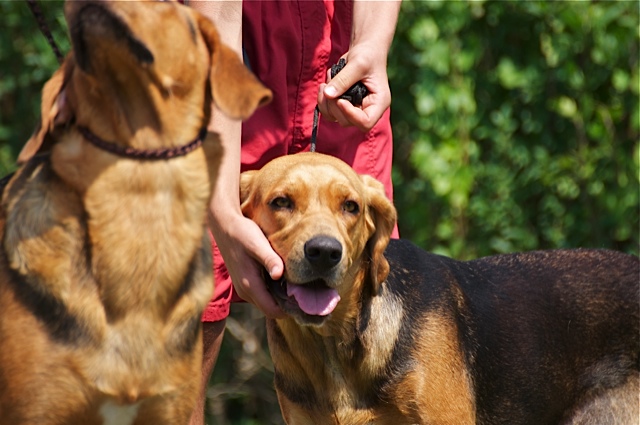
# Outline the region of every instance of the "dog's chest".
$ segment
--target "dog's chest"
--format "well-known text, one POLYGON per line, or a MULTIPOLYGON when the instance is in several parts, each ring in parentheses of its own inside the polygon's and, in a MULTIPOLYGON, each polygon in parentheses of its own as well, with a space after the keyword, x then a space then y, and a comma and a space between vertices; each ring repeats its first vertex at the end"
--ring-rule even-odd
POLYGON ((393 394, 402 375, 395 367, 390 367, 403 322, 403 308, 401 299, 387 292, 384 297, 376 297, 368 303, 366 325, 362 325, 357 338, 322 337, 302 332, 308 338, 304 344, 295 343, 294 338, 285 331, 285 344, 275 347, 279 339, 272 337, 271 346, 276 364, 277 382, 278 391, 305 410, 315 423, 328 423, 326 418, 332 418, 334 424, 349 425, 387 424, 394 425, 418 423, 409 408, 396 405, 393 394), (314 390, 297 391, 302 381, 310 382, 314 390), (292 351, 283 353, 279 350, 288 346, 292 351), (292 355, 292 361, 281 360, 292 355), (301 369, 294 368, 293 364, 299 364, 301 369), (294 383, 300 379, 300 384, 294 383))

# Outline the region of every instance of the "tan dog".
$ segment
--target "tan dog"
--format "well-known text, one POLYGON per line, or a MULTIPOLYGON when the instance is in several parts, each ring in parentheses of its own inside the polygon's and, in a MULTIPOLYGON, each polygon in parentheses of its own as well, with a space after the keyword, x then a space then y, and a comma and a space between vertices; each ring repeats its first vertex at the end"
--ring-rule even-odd
POLYGON ((243 213, 257 222, 285 263, 284 280, 267 282, 273 297, 290 317, 267 321, 269 344, 275 368, 275 385, 283 414, 288 425, 440 424, 457 425, 480 424, 539 425, 558 424, 637 425, 639 413, 640 304, 640 263, 637 257, 604 250, 558 250, 496 256, 464 263, 428 253, 403 240, 388 240, 397 216, 380 183, 367 176, 359 176, 340 160, 319 154, 299 154, 276 159, 259 171, 244 173, 240 181, 243 213))
POLYGON ((221 42, 211 22, 187 7, 171 2, 95 2, 73 1, 64 5, 74 50, 43 89, 41 126, 21 153, 22 166, 2 191, 0 277, 0 424, 5 425, 37 424, 42 425, 166 425, 187 424, 199 389, 201 361, 201 314, 212 293, 210 246, 205 231, 207 208, 222 152, 216 134, 207 135, 202 147, 199 135, 209 122, 212 97, 221 110, 234 118, 245 118, 272 96, 221 42))

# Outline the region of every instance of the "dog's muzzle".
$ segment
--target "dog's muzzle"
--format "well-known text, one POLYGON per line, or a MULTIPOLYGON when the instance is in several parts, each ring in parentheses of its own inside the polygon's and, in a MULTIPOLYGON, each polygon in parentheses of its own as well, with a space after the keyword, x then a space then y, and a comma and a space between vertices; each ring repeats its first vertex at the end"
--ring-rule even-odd
POLYGON ((302 323, 316 325, 321 325, 333 311, 340 300, 340 296, 337 291, 333 288, 328 287, 324 281, 320 279, 304 284, 296 284, 290 283, 284 278, 277 281, 272 279, 265 270, 265 280, 268 290, 271 294, 276 302, 284 312, 292 316, 302 323))

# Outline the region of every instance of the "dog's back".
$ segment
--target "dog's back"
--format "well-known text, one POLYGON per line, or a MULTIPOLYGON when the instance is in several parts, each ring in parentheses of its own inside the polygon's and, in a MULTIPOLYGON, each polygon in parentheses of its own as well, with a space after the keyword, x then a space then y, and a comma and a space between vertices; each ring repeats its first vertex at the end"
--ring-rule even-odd
POLYGON ((546 424, 569 423, 596 424, 632 424, 638 421, 638 379, 640 340, 640 316, 639 293, 640 263, 637 257, 604 250, 557 250, 495 256, 467 262, 461 262, 424 252, 406 241, 391 241, 385 254, 390 263, 391 272, 387 281, 388 288, 403 299, 406 311, 437 312, 456 321, 460 345, 473 388, 478 424, 546 424))

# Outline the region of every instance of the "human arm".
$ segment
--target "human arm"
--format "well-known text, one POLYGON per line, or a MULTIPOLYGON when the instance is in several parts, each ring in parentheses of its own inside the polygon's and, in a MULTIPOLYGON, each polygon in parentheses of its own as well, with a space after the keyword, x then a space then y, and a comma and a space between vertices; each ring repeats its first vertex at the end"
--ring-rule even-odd
MULTIPOLYGON (((209 129, 219 134, 224 151, 209 210, 209 225, 222 255, 238 295, 245 300, 254 304, 269 317, 276 318, 284 315, 266 289, 262 276, 262 269, 269 269, 271 277, 277 280, 282 276, 284 266, 281 259, 273 250, 259 227, 252 221, 242 215, 239 202, 239 184, 241 157, 241 122, 229 119, 214 106, 209 129)), ((211 19, 216 25, 222 41, 233 49, 240 55, 242 39, 242 1, 190 1, 188 5, 211 19)))
POLYGON ((387 74, 387 56, 394 34, 401 3, 400 1, 377 1, 355 0, 353 8, 353 20, 350 47, 345 56, 347 64, 332 80, 328 71, 327 83, 320 86, 318 97, 318 103, 322 114, 325 119, 336 121, 344 127, 355 126, 364 131, 370 130, 377 122, 390 105, 391 97, 387 74), (361 108, 351 105, 348 101, 338 98, 358 81, 362 81, 369 91, 369 95, 365 97, 361 108))

